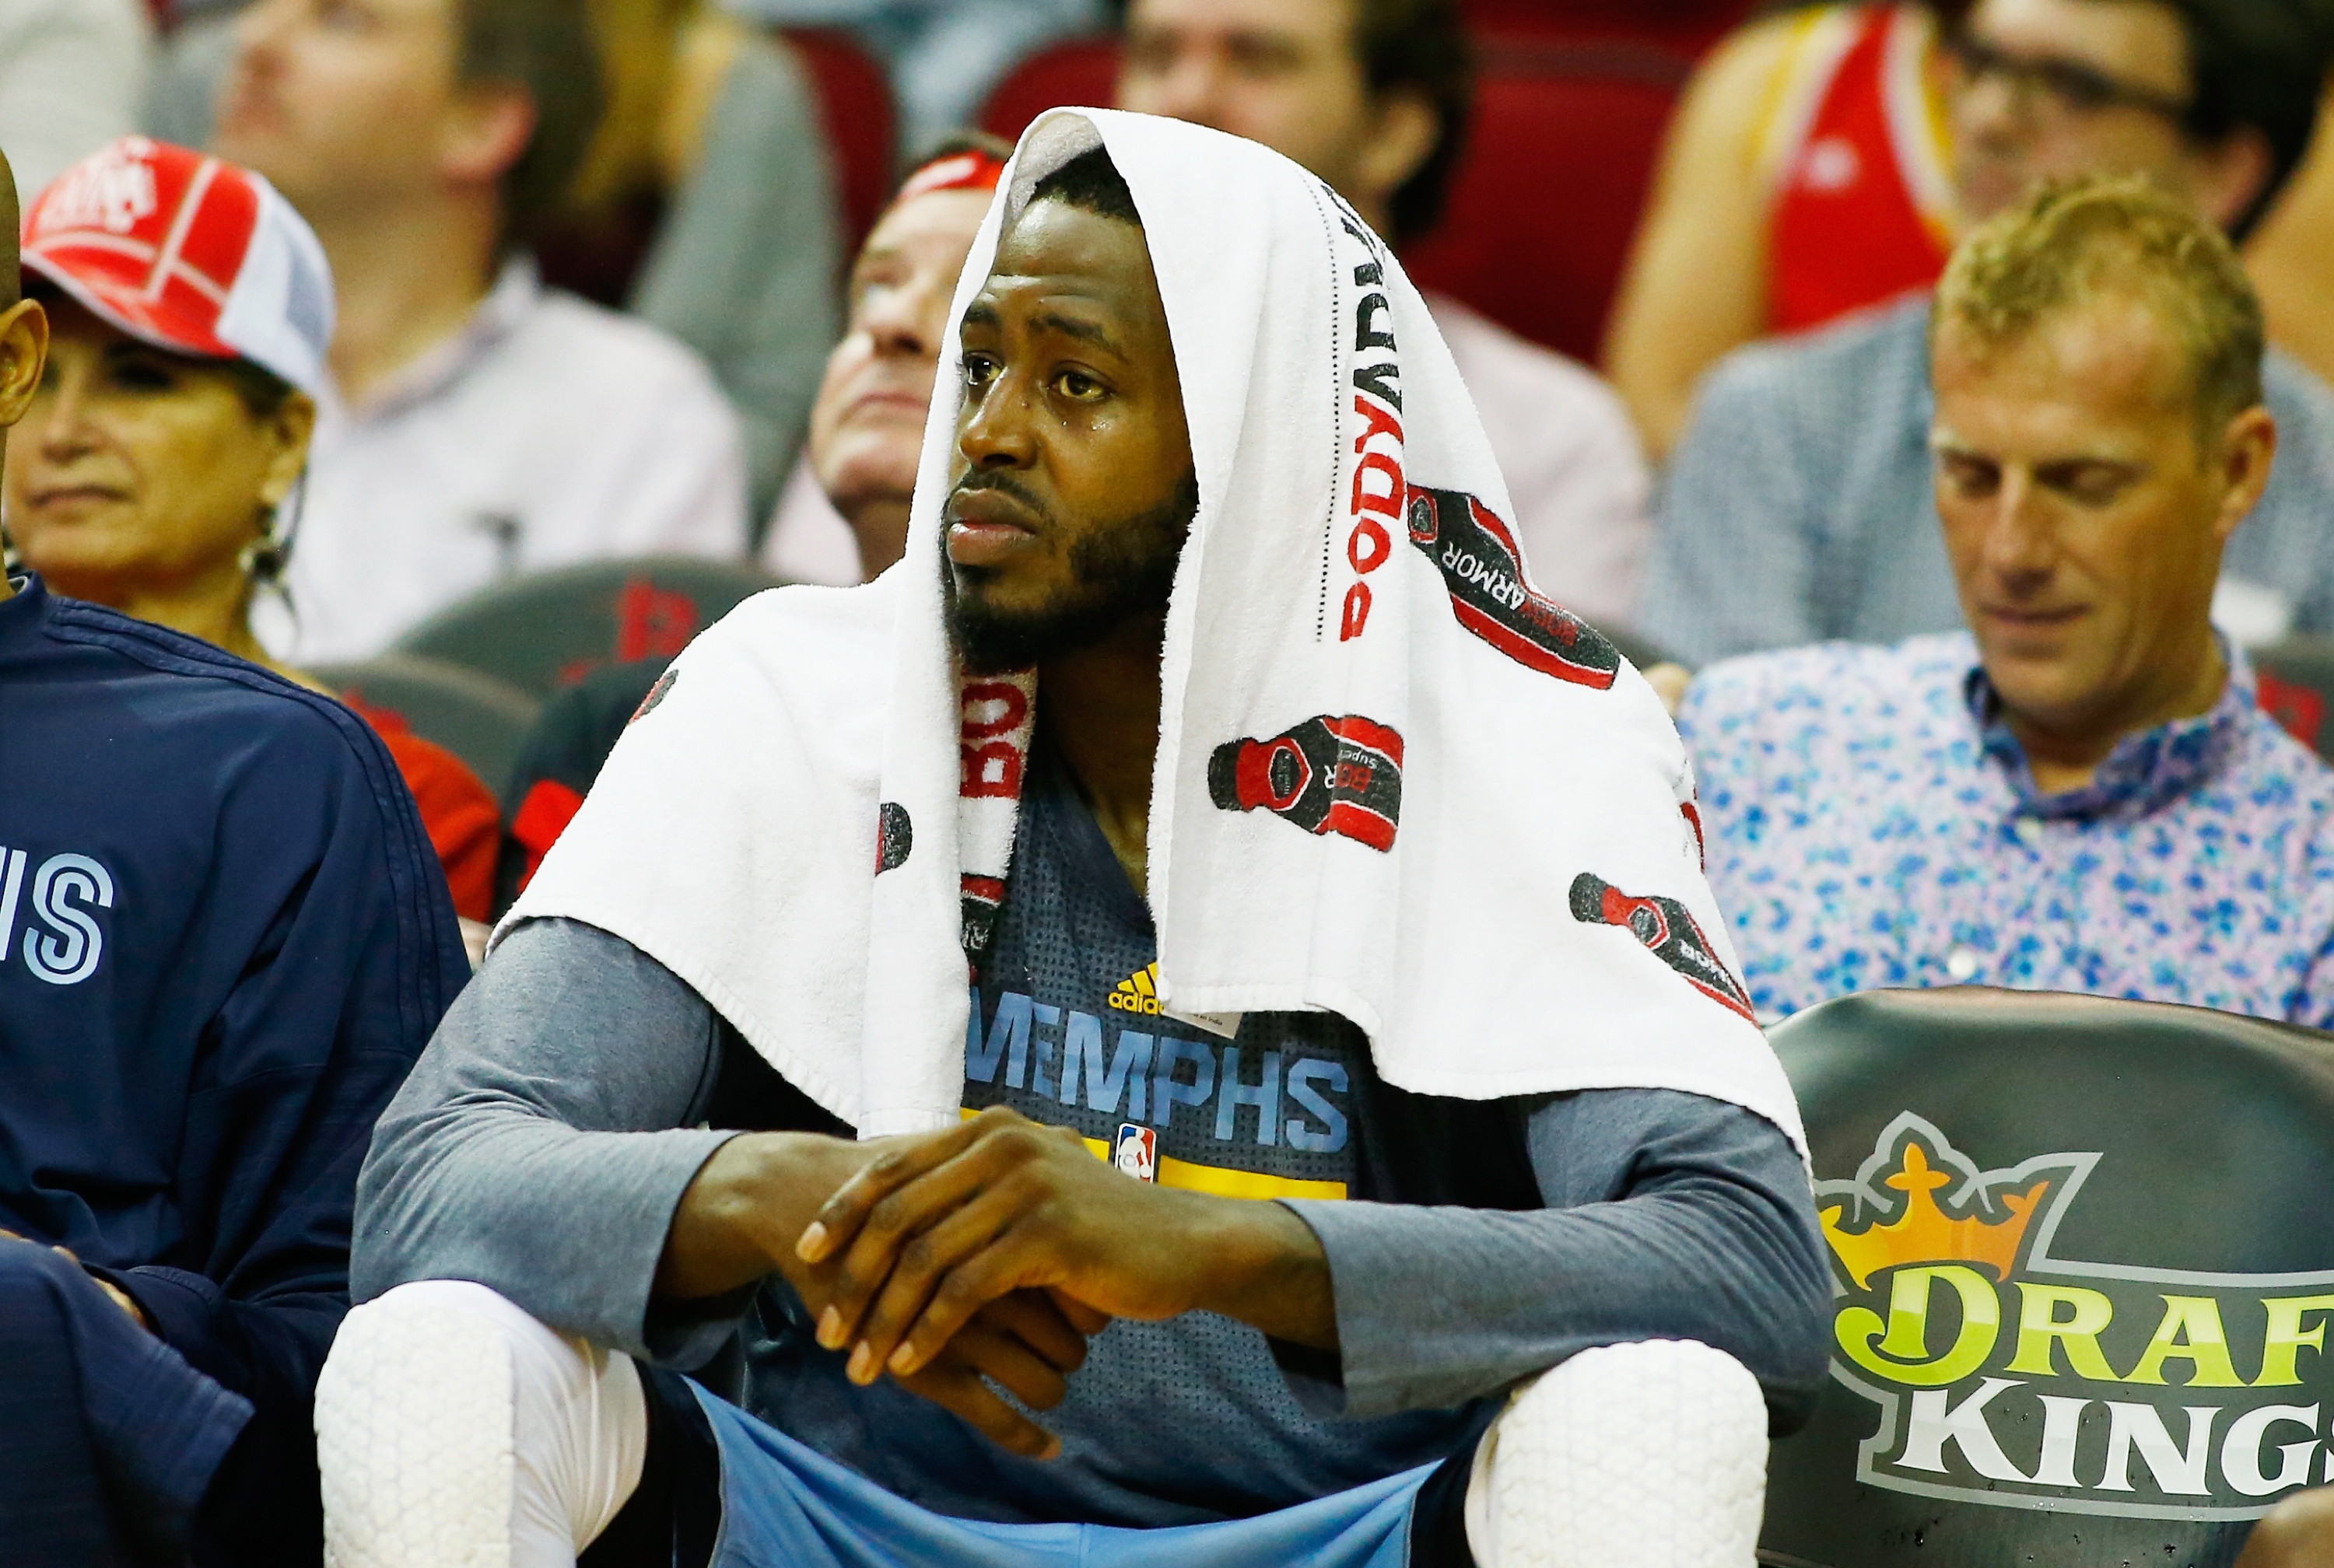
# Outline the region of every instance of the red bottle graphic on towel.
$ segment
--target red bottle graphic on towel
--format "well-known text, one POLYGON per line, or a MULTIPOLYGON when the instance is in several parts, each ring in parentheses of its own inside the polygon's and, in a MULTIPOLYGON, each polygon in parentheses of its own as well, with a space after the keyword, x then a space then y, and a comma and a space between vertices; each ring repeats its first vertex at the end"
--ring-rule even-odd
POLYGON ((1320 716, 1268 739, 1240 739, 1217 746, 1210 757, 1209 778, 1211 799, 1226 811, 1268 810, 1314 834, 1338 833, 1384 852, 1392 848, 1397 830, 1401 801, 1402 736, 1393 728, 1359 716, 1320 716))
POLYGON ((1511 527, 1475 496, 1460 492, 1412 486, 1408 492, 1407 518, 1410 541, 1436 565, 1444 580, 1455 619, 1470 632, 1525 667, 1566 681, 1600 690, 1611 688, 1622 660, 1617 649, 1592 626, 1528 584, 1511 527))
POLYGON ((1577 876, 1569 890, 1569 905, 1576 920, 1623 928, 1702 993, 1746 1018, 1756 1018, 1745 989, 1719 959, 1692 913, 1677 899, 1659 896, 1635 897, 1587 871, 1577 876))

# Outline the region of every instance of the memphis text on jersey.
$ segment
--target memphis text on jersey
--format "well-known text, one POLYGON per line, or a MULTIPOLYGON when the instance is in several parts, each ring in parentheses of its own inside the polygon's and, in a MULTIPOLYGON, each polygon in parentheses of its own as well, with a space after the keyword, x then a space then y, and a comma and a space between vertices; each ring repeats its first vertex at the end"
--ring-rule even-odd
POLYGON ((1834 1378, 1880 1408, 1878 1429, 1859 1449, 1858 1479, 1880 1488, 1998 1506, 2186 1520, 2252 1518, 2297 1488, 2334 1478, 2334 1370, 2326 1360, 2328 1323, 2334 1319, 2334 1276, 2216 1275, 2148 1267, 2144 1260, 2080 1261, 2051 1255, 2051 1240, 2082 1190, 2097 1202, 2118 1175, 2098 1153, 2042 1153, 2006 1169, 1980 1170, 1932 1123, 1907 1111, 1890 1124, 1855 1178, 1817 1183, 1818 1205, 1836 1272, 1834 1378))
POLYGON ((1104 998, 1116 1015, 1049 1005, 1022 991, 1006 990, 989 996, 986 1020, 982 989, 972 988, 966 1045, 967 1115, 979 1104, 1007 1103, 1037 1120, 1076 1127, 1095 1156, 1127 1167, 1132 1132, 1149 1180, 1232 1197, 1343 1198, 1349 1194, 1352 1071, 1333 1054, 1180 1037, 1157 1008, 1155 963, 1131 976, 1104 998))

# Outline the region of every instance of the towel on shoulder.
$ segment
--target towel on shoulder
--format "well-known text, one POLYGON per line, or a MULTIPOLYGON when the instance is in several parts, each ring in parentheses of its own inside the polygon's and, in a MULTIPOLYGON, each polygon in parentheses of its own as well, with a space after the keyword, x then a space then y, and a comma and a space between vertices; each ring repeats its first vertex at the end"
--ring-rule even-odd
MULTIPOLYGON (((1607 1087, 1671 1088, 1745 1105, 1804 1143, 1789 1087, 1753 1020, 1701 861, 1690 762, 1657 697, 1602 635, 1532 589, 1509 526, 1509 501, 1471 404, 1424 304, 1387 247, 1318 178, 1259 145, 1179 122, 1090 109, 1051 112, 1026 133, 958 284, 952 323, 986 278, 999 238, 1043 176, 1102 142, 1142 215, 1184 389, 1200 502, 1170 599, 1148 853, 1162 1006, 1181 1018, 1328 1009, 1359 1025, 1386 1081, 1413 1092, 1474 1099, 1607 1087)), ((968 985, 1008 867, 1023 759, 1041 694, 1033 676, 962 676, 948 643, 938 563, 962 371, 952 356, 930 413, 905 560, 866 587, 777 589, 747 601, 685 651, 616 749, 592 795, 509 919, 565 915, 625 938, 695 986, 788 1080, 867 1136, 948 1125, 961 1103, 968 985)))

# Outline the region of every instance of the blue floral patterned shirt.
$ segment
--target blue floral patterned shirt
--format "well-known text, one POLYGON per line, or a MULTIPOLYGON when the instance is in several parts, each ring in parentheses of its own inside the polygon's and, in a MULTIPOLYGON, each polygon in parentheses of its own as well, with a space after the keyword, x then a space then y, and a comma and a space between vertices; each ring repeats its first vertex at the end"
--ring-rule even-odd
POLYGON ((2183 1003, 2321 1026, 2334 1025, 2334 773, 2257 709, 2252 674, 2238 657, 2220 701, 2206 714, 2124 737, 2086 788, 2041 795, 1964 633, 1917 637, 1890 647, 1832 643, 1720 662, 1695 679, 1678 719, 1697 763, 1710 879, 1730 924, 1750 995, 1762 1017, 1784 1015, 1833 996, 1870 988, 1978 984, 2183 1003))

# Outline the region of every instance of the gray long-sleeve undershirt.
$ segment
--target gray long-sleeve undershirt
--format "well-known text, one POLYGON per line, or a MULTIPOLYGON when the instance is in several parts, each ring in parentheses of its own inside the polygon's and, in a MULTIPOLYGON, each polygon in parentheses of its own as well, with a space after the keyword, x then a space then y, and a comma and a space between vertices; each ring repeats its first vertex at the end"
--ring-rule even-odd
MULTIPOLYGON (((1828 1284, 1802 1167, 1779 1130, 1741 1109, 1669 1091, 1602 1091, 1552 1097, 1529 1111, 1528 1148, 1546 1209, 1517 1212, 1379 1203, 1288 1200, 1318 1235, 1330 1261, 1342 1346, 1340 1387, 1288 1369, 1289 1386, 1310 1412, 1359 1417, 1453 1406, 1498 1390, 1592 1345, 1664 1336, 1699 1339, 1731 1352, 1759 1377, 1778 1416, 1787 1419, 1809 1403, 1826 1365, 1821 1326, 1828 1284)), ((512 933, 460 999, 380 1126, 360 1184, 352 1294, 362 1302, 409 1279, 455 1276, 486 1283, 551 1324, 654 1360, 697 1365, 732 1332, 748 1292, 677 1312, 651 1305, 651 1281, 676 1204, 700 1165, 730 1133, 699 1128, 719 1072, 722 1029, 709 1005, 661 966, 621 940, 582 924, 542 920, 512 933)))

